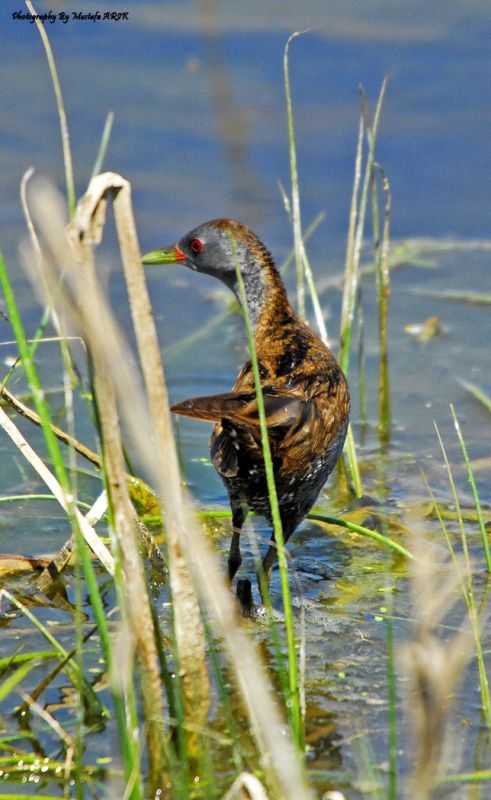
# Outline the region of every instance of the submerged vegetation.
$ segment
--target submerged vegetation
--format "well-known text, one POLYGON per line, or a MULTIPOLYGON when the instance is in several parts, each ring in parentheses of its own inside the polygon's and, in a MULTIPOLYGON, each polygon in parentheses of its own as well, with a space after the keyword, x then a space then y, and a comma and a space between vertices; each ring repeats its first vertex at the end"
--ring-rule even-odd
MULTIPOLYGON (((369 612, 383 632, 383 666, 364 663, 362 684, 350 683, 349 670, 365 632, 345 637, 343 661, 315 678, 308 671, 312 635, 337 635, 327 618, 335 605, 315 607, 303 592, 276 522, 282 613, 267 601, 264 617, 242 621, 205 528, 211 523, 219 531, 224 509, 194 508, 182 482, 186 470, 171 425, 165 378, 142 265, 128 181, 111 172, 100 174, 113 117, 108 118, 92 179, 86 193, 76 205, 68 132, 55 64, 46 34, 39 23, 53 79, 61 125, 70 222, 66 229, 65 203, 51 186, 39 181, 28 191, 29 174, 22 183, 22 199, 32 247, 24 259, 34 292, 41 294, 46 310, 34 335, 26 332, 11 280, 12 269, 0 256, 0 278, 7 315, 17 343, 18 360, 2 377, 2 394, 11 412, 0 406, 1 426, 50 492, 0 498, 11 503, 57 501, 67 515, 67 542, 52 559, 29 559, 23 554, 0 559, 0 574, 12 576, 0 586, 2 625, 12 637, 0 660, 0 796, 73 797, 271 798, 354 797, 448 796, 452 785, 475 785, 474 797, 486 797, 491 779, 488 763, 491 710, 488 643, 482 639, 491 561, 488 541, 490 517, 480 500, 471 458, 456 411, 450 411, 472 500, 462 495, 440 431, 436 431, 449 484, 450 502, 441 499, 424 474, 429 504, 405 514, 389 503, 384 458, 392 432, 388 329, 391 260, 389 244, 391 201, 389 181, 375 154, 386 86, 384 80, 372 117, 363 89, 342 295, 339 362, 349 375, 357 349, 360 420, 354 420, 336 487, 339 515, 316 508, 308 519, 348 537, 346 546, 360 555, 344 595, 341 574, 336 589, 339 604, 348 603, 370 571, 375 575, 369 612), (371 215, 378 321, 377 452, 369 459, 356 442, 356 431, 367 425, 362 288, 362 250, 371 215), (93 249, 102 240, 108 205, 112 204, 139 360, 137 369, 98 279, 93 249), (386 748, 385 759, 376 754, 364 720, 352 721, 351 764, 337 758, 339 732, 316 695, 323 681, 330 694, 366 696, 373 681, 378 686, 373 702, 384 709, 377 719, 386 748), (472 768, 463 766, 453 712, 458 687, 473 659, 477 662, 479 731, 472 768), (59 343, 67 434, 58 429, 48 386, 42 382, 35 356, 48 338, 59 343), (81 409, 93 418, 100 453, 93 453, 76 441, 76 417, 81 409), (13 418, 12 409, 42 428, 45 449, 40 457, 13 418), (404 645, 396 631, 399 592, 411 593, 411 607, 403 622, 404 645), (83 378, 73 366, 72 342, 84 342, 88 363, 83 378), (26 387, 26 404, 7 388, 14 380, 26 387), (438 542, 426 535, 428 520, 442 532, 438 542), (410 713, 401 716, 397 701, 403 694, 410 713), (94 465, 89 481, 81 459, 94 465), (316 631, 305 623, 308 613, 315 617, 316 631)), ((282 195, 292 223, 298 308, 303 317, 311 300, 320 336, 328 339, 323 312, 308 258, 302 226, 288 57, 292 36, 284 52, 292 190, 282 195)), ((271 478, 270 499, 274 511, 274 480, 260 398, 264 456, 271 478)), ((469 382, 465 387, 486 406, 486 394, 469 382)), ((252 338, 244 305, 251 360, 258 375, 252 338)), ((250 534, 251 550, 257 554, 257 538, 250 534)))

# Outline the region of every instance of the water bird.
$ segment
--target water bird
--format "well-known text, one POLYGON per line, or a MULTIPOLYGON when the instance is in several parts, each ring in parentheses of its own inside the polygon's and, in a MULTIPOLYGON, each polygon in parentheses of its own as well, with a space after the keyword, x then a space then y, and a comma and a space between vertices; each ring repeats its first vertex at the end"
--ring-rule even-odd
MULTIPOLYGON (((350 399, 347 381, 332 352, 322 341, 297 315, 290 304, 281 278, 270 253, 256 235, 244 225, 231 219, 217 219, 201 225, 185 235, 174 246, 150 252, 142 258, 145 265, 178 263, 195 271, 218 278, 239 298, 236 269, 238 263, 243 280, 258 362, 278 501, 285 543, 311 509, 342 451, 349 422, 350 399)), ((241 369, 231 392, 187 399, 170 408, 173 413, 214 423, 210 442, 211 460, 228 493, 232 515, 232 536, 228 560, 228 575, 232 582, 241 564, 240 534, 249 510, 262 515, 272 524, 261 439, 259 414, 251 363, 249 359, 241 369)), ((276 555, 274 533, 262 564, 268 586, 276 555)))

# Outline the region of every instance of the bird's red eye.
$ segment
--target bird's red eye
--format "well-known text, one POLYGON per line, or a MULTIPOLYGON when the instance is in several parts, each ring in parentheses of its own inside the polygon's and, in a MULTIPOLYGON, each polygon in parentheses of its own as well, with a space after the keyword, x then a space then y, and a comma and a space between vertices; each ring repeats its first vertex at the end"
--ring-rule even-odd
POLYGON ((203 248, 203 244, 201 240, 197 238, 191 241, 190 246, 191 251, 195 254, 199 254, 202 250, 203 248))

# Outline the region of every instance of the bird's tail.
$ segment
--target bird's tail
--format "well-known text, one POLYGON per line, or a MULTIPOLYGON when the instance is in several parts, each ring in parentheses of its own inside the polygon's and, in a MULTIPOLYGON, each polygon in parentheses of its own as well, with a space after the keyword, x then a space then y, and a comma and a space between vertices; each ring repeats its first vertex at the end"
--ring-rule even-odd
POLYGON ((251 399, 251 395, 247 395, 247 398, 243 395, 231 393, 218 394, 188 399, 176 404, 171 407, 171 411, 177 414, 212 422, 217 422, 225 418, 232 418, 244 408, 251 399))
MULTIPOLYGON (((174 413, 213 422, 218 422, 225 419, 240 425, 255 429, 259 428, 259 415, 257 401, 255 393, 247 392, 232 392, 189 399, 175 405, 170 409, 174 413)), ((287 392, 276 391, 266 388, 262 392, 267 425, 271 428, 283 426, 290 426, 296 422, 302 414, 306 405, 303 401, 287 392)))

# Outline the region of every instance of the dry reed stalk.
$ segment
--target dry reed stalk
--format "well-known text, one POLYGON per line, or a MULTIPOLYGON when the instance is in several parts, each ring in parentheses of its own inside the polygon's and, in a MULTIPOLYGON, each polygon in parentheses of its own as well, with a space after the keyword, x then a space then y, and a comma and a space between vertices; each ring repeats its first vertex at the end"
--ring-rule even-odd
MULTIPOLYGON (((146 484, 142 479, 128 473, 126 477, 131 499, 136 506, 144 508, 145 512, 157 516, 161 515, 160 504, 153 489, 146 484)), ((65 444, 81 455, 98 469, 102 469, 102 457, 72 436, 55 425, 51 424, 51 429, 57 439, 65 444)), ((27 406, 4 386, 0 386, 0 395, 11 408, 37 426, 42 426, 41 417, 32 409, 27 406)), ((153 540, 145 527, 141 532, 150 554, 151 554, 154 546, 153 540)))
POLYGON ((209 689, 205 655, 205 639, 198 602, 181 547, 180 531, 185 523, 181 513, 183 503, 177 455, 173 438, 168 399, 155 326, 145 281, 131 205, 130 183, 115 173, 104 173, 91 181, 87 192, 79 202, 73 225, 73 239, 91 239, 93 220, 98 225, 103 218, 108 195, 113 197, 113 206, 130 305, 147 395, 153 438, 161 481, 162 493, 166 515, 167 544, 179 667, 185 701, 185 715, 197 728, 205 723, 209 702, 209 689))
MULTIPOLYGON (((137 517, 128 492, 117 401, 111 373, 111 363, 99 343, 101 331, 91 324, 85 324, 83 334, 92 358, 94 385, 100 422, 107 489, 110 497, 116 534, 121 548, 129 618, 131 623, 131 632, 135 642, 142 674, 141 686, 149 761, 149 781, 153 791, 162 786, 165 780, 164 761, 164 712, 159 661, 154 634, 154 626, 143 567, 138 548, 137 517)), ((77 279, 77 298, 82 318, 88 323, 95 318, 103 318, 100 290, 97 283, 92 246, 100 241, 102 215, 99 208, 87 221, 85 211, 88 200, 84 196, 77 206, 74 218, 67 230, 67 236, 72 252, 77 279)))
POLYGON ((110 174, 112 180, 122 181, 120 187, 114 195, 113 204, 117 231, 133 323, 143 375, 161 475, 161 494, 166 514, 166 528, 175 624, 181 678, 188 715, 199 727, 205 723, 209 705, 209 685, 206 664, 205 637, 195 590, 183 552, 180 532, 185 525, 183 489, 181 484, 179 462, 173 434, 164 372, 152 309, 148 293, 132 209, 130 183, 110 174))
MULTIPOLYGON (((58 427, 52 424, 51 429, 58 440, 63 442, 81 455, 99 469, 102 467, 102 459, 98 454, 91 450, 69 434, 58 427)), ((37 426, 41 426, 41 420, 39 415, 27 406, 7 389, 5 386, 0 386, 0 395, 11 408, 37 426)))
POLYGON ((244 772, 239 775, 221 800, 268 800, 266 792, 262 784, 253 774, 244 772))
MULTIPOLYGON (((143 506, 148 510, 153 509, 158 516, 161 512, 160 504, 153 490, 137 477, 127 474, 126 479, 131 500, 138 508, 143 506)), ((102 458, 72 436, 51 423, 51 429, 57 439, 65 444, 81 455, 98 468, 102 469, 102 458)), ((167 568, 161 552, 156 546, 152 536, 142 521, 138 519, 138 535, 154 567, 166 574, 167 568)), ((0 395, 10 407, 36 425, 41 426, 41 420, 38 414, 23 403, 4 386, 0 386, 0 395)), ((49 566, 49 576, 54 568, 56 574, 60 573, 70 560, 73 548, 71 538, 62 547, 52 560, 49 566)), ((107 497, 106 506, 99 512, 100 506, 96 507, 99 515, 93 519, 88 516, 92 514, 92 508, 85 517, 92 527, 107 510, 107 497)), ((42 585, 43 578, 40 578, 39 585, 44 591, 46 587, 42 585)))
POLYGON ((71 775, 73 762, 75 757, 76 745, 75 741, 53 716, 41 705, 24 691, 20 690, 19 693, 24 702, 25 706, 32 712, 42 719, 45 724, 50 727, 63 743, 66 749, 66 754, 64 766, 64 772, 65 780, 68 784, 71 775))
MULTIPOLYGON (((64 510, 68 512, 68 507, 62 487, 57 480, 8 416, 0 406, 0 425, 5 431, 25 458, 35 470, 39 476, 45 483, 64 510)), ((95 531, 80 512, 76 509, 75 514, 83 536, 91 549, 110 574, 114 574, 114 559, 95 531)))
MULTIPOLYGON (((235 602, 215 557, 195 522, 190 504, 181 490, 173 499, 175 519, 183 526, 178 529, 180 549, 191 570, 198 594, 208 609, 215 632, 222 640, 243 698, 262 763, 270 782, 286 800, 310 800, 313 796, 306 783, 292 739, 278 708, 270 685, 254 644, 241 625, 235 602)), ((168 490, 160 461, 156 456, 159 451, 148 425, 149 412, 136 383, 136 376, 128 366, 128 357, 113 318, 103 303, 99 302, 97 319, 93 314, 84 324, 99 331, 97 343, 106 356, 106 363, 110 363, 119 404, 136 453, 148 471, 163 497, 168 490)), ((37 201, 38 209, 45 222, 46 234, 51 237, 54 226, 53 217, 44 193, 37 201)), ((80 325, 80 313, 67 288, 63 301, 72 320, 80 325)), ((123 184, 123 178, 115 176, 117 191, 123 184)), ((96 223, 101 225, 101 218, 97 217, 96 223)))

